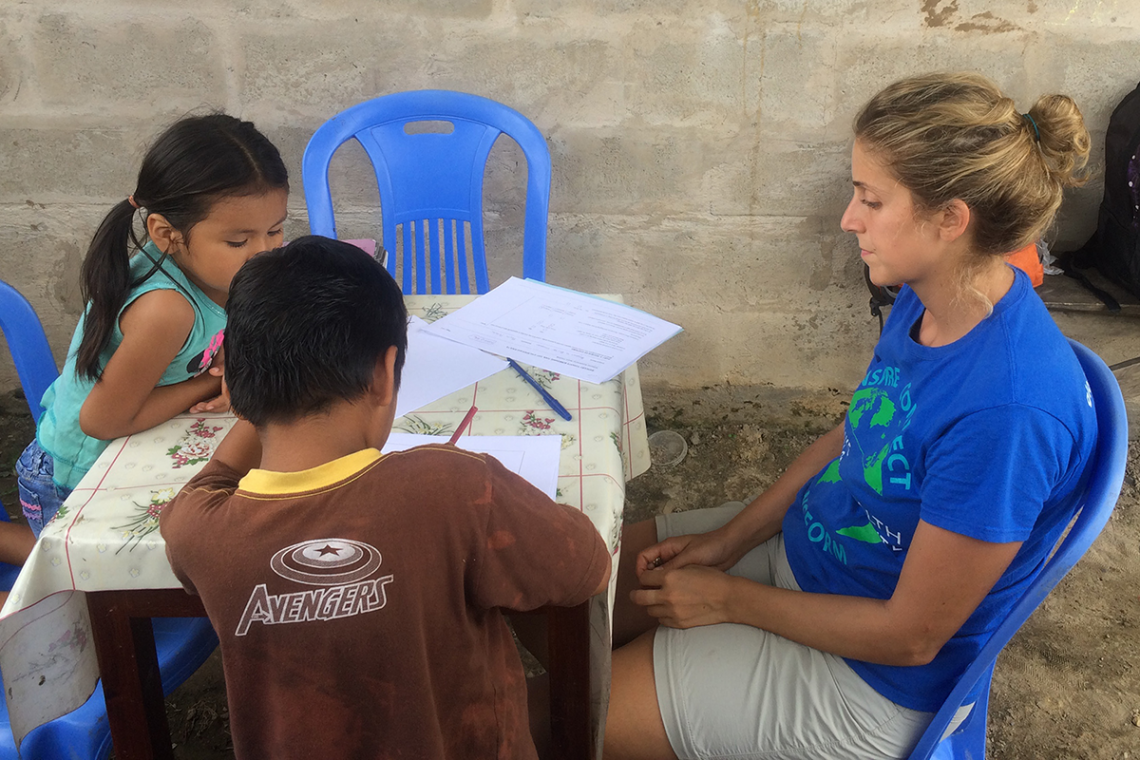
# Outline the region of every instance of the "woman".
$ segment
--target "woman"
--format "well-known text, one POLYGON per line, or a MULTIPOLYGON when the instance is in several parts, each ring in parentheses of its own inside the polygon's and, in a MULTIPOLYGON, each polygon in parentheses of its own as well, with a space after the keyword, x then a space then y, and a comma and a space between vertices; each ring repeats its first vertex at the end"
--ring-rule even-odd
POLYGON ((933 74, 896 82, 874 97, 856 118, 852 163, 853 196, 840 225, 856 235, 873 283, 903 286, 844 422, 809 446, 774 484, 751 503, 670 515, 626 528, 619 582, 606 758, 894 758, 906 756, 966 666, 1039 567, 1075 510, 1097 434, 1084 374, 1024 274, 1006 265, 1002 255, 1039 238, 1051 224, 1065 187, 1079 184, 1090 141, 1079 111, 1067 96, 1045 96, 1025 115, 988 80, 976 74, 933 74))

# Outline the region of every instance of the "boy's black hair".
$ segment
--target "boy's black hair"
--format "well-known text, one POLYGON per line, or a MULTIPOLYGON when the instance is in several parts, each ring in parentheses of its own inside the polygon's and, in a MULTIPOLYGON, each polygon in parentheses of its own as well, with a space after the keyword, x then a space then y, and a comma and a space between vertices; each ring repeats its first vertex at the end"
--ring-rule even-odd
POLYGON ((352 244, 317 236, 307 236, 248 260, 232 280, 227 305, 228 319, 225 336, 225 375, 233 410, 256 426, 292 421, 327 409, 334 401, 360 398, 372 382, 375 364, 392 345, 397 347, 393 387, 398 388, 407 345, 407 316, 401 289, 382 265, 352 244))

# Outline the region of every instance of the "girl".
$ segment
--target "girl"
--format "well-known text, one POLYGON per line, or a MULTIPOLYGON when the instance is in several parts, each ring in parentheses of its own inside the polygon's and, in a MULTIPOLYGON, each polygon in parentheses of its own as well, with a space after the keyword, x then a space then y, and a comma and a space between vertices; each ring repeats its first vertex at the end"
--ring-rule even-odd
POLYGON ((750 503, 665 516, 626 528, 615 622, 613 680, 605 745, 605 758, 904 758, 999 620, 1040 567, 1076 508, 1096 439, 1095 417, 1081 368, 1023 272, 1005 265, 1002 255, 1038 238, 1050 226, 1065 187, 1080 183, 1090 139, 1074 102, 1063 96, 1044 96, 1024 115, 988 80, 972 73, 913 77, 890 86, 870 100, 856 119, 852 164, 853 196, 840 225, 856 236, 873 283, 903 286, 844 423, 806 449, 774 485, 750 503))
POLYGON ((62 373, 44 395, 36 437, 16 464, 22 509, 36 536, 112 439, 145 430, 186 411, 211 411, 229 408, 222 383, 221 343, 229 281, 247 258, 281 244, 289 178, 277 148, 251 124, 221 113, 179 120, 158 138, 144 158, 134 193, 113 207, 94 236, 82 268, 83 293, 89 304, 73 336, 62 373), (147 241, 143 245, 134 232, 136 213, 141 213, 147 241))

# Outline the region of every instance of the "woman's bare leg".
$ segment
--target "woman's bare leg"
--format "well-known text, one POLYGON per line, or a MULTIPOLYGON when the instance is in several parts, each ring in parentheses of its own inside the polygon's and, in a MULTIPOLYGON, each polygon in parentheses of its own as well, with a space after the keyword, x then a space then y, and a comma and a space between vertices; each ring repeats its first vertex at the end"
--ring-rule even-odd
POLYGON ((527 678, 529 724, 532 738, 535 744, 537 753, 540 760, 544 760, 550 756, 552 740, 551 732, 550 695, 549 676, 548 672, 527 678))
POLYGON ((608 713, 605 732, 603 756, 608 760, 676 760, 676 756, 669 743, 657 701, 653 663, 653 644, 655 632, 651 630, 643 634, 630 643, 612 652, 612 675, 608 713))
POLYGON ((512 611, 506 614, 513 630, 518 639, 531 655, 545 668, 549 668, 548 645, 548 634, 547 615, 545 611, 522 612, 512 611))
POLYGON ((656 619, 646 613, 644 608, 633 603, 630 599, 630 592, 640 587, 636 573, 636 556, 645 548, 657 543, 657 534, 655 520, 649 520, 623 526, 621 553, 618 570, 615 604, 613 612, 613 644, 615 648, 623 646, 657 625, 656 619))

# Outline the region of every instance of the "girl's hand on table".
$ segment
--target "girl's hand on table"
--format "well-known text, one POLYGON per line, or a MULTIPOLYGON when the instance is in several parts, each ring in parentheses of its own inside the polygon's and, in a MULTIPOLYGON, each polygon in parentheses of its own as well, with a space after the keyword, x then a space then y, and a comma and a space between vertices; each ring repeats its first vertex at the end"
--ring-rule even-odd
POLYGON ((216 397, 196 403, 188 410, 192 414, 203 412, 222 412, 230 410, 230 398, 224 375, 224 348, 220 348, 215 356, 208 371, 210 375, 221 379, 220 393, 216 397))
POLYGON ((719 570, 709 567, 693 564, 677 569, 663 567, 648 570, 641 574, 640 578, 644 588, 631 592, 630 598, 634 603, 646 608, 646 612, 664 626, 681 629, 733 621, 729 617, 729 600, 733 579, 719 570))
POLYGON ((223 384, 222 393, 211 399, 197 403, 189 409, 189 413, 194 414, 205 412, 224 412, 230 410, 230 400, 228 392, 223 384))

